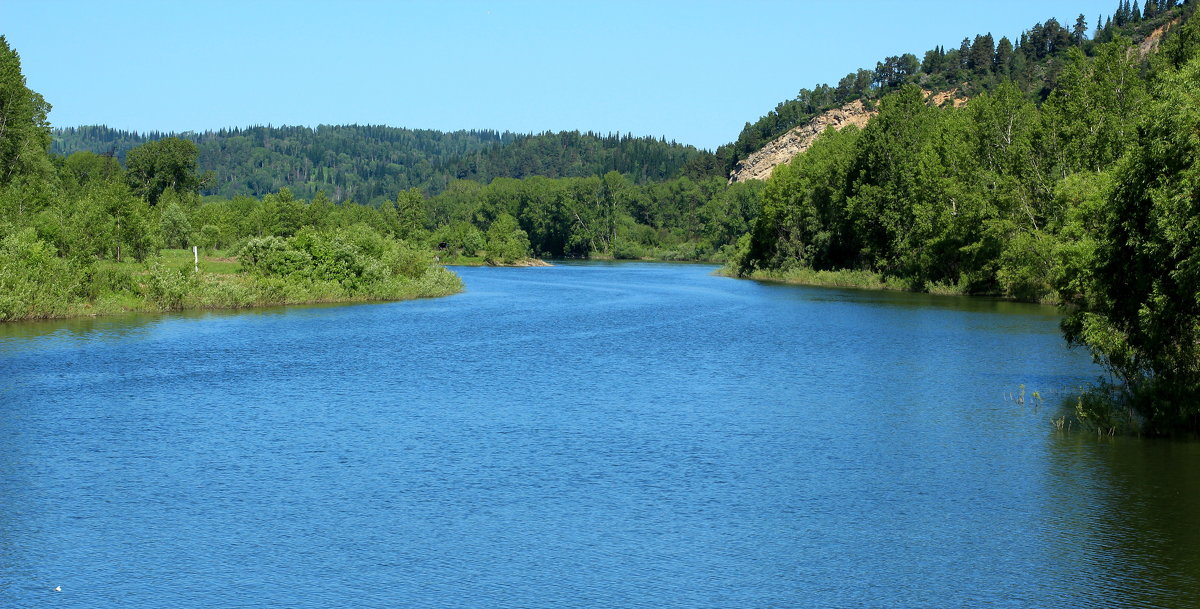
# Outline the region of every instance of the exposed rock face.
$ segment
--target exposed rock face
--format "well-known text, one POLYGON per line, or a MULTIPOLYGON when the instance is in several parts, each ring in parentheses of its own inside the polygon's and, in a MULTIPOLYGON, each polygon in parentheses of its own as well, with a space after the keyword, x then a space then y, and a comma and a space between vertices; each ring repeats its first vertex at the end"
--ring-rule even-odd
POLYGON ((1157 50, 1165 32, 1175 25, 1179 23, 1180 19, 1176 18, 1153 31, 1143 40, 1138 44, 1139 57, 1143 59, 1149 54, 1157 50))
POLYGON ((960 97, 956 88, 952 90, 934 94, 932 91, 924 91, 929 104, 935 107, 947 107, 947 102, 955 108, 962 108, 969 100, 964 97, 960 97))
POLYGON ((807 150, 816 138, 828 128, 841 129, 849 125, 864 126, 876 112, 866 110, 861 101, 857 100, 844 106, 822 113, 809 122, 794 128, 739 162, 730 177, 730 183, 755 179, 762 180, 769 178, 775 167, 788 162, 797 155, 807 150))

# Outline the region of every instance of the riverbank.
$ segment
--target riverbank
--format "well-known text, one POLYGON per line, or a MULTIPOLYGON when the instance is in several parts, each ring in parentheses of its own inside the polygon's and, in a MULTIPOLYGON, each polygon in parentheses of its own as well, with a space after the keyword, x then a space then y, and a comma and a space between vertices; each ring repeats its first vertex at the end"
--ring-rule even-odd
POLYGON ((457 266, 480 267, 484 266, 501 267, 550 267, 554 265, 538 258, 524 258, 509 262, 504 262, 488 261, 486 258, 478 256, 457 256, 437 259, 438 264, 449 266, 457 266))
POLYGON ((37 274, 11 286, 9 292, 0 297, 0 321, 57 319, 185 310, 239 309, 291 305, 399 301, 452 295, 463 290, 462 281, 455 273, 437 264, 420 265, 405 272, 390 272, 378 269, 352 279, 328 279, 315 274, 272 275, 244 271, 236 259, 219 252, 201 258, 198 265, 189 250, 163 250, 160 255, 143 262, 121 262, 101 261, 58 269, 52 274, 37 274))
POLYGON ((757 270, 747 275, 737 273, 726 264, 713 273, 725 277, 797 285, 922 293, 938 295, 971 296, 1019 302, 1030 302, 1034 304, 1051 305, 1059 304, 1056 299, 1050 298, 1034 301, 1009 298, 993 294, 974 294, 966 290, 965 286, 938 283, 917 285, 910 281, 863 270, 846 270, 825 271, 808 268, 795 268, 784 271, 780 270, 757 270))

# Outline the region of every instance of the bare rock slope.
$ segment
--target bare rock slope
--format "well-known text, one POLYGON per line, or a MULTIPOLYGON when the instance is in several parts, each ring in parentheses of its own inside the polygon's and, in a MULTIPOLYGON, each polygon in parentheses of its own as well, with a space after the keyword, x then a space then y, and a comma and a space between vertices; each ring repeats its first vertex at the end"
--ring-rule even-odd
POLYGON ((857 100, 841 107, 824 112, 805 124, 797 126, 739 162, 730 177, 730 183, 751 180, 765 180, 769 178, 775 167, 788 162, 797 155, 807 150, 816 138, 828 128, 832 127, 839 130, 849 125, 864 126, 876 112, 867 110, 861 101, 857 100))
MULTIPOLYGON (((816 138, 828 128, 841 129, 849 125, 863 128, 878 111, 866 109, 861 101, 857 100, 841 107, 824 112, 807 123, 797 126, 739 162, 729 177, 729 183, 751 180, 767 180, 776 166, 790 162, 797 155, 807 150, 816 138)), ((937 93, 925 90, 926 102, 936 107, 952 106, 959 109, 970 100, 960 95, 958 89, 937 93)))

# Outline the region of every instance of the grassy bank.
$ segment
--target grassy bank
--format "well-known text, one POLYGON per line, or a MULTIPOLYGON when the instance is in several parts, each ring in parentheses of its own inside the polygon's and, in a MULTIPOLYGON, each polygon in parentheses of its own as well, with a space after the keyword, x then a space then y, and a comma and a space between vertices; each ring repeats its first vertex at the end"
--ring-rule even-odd
MULTIPOLYGON (((912 287, 909 283, 893 278, 886 278, 879 274, 868 271, 845 270, 823 271, 806 268, 797 268, 786 270, 756 270, 748 275, 740 275, 727 265, 717 271, 718 275, 729 277, 802 285, 880 290, 912 291, 912 287)), ((940 291, 934 293, 960 293, 953 291, 940 291)))
POLYGON ((259 252, 258 264, 244 265, 227 252, 217 251, 201 257, 197 268, 190 250, 162 250, 158 255, 140 262, 74 261, 48 256, 35 240, 23 245, 9 241, 0 272, 0 321, 48 319, 193 309, 230 309, 298 304, 391 301, 444 296, 463 290, 460 277, 432 261, 432 256, 386 242, 378 242, 382 250, 371 255, 346 247, 336 250, 341 241, 315 239, 317 256, 299 257, 296 249, 285 249, 285 240, 274 241, 275 251, 259 252), (295 263, 295 268, 281 269, 278 260, 295 263), (328 260, 320 259, 321 251, 333 251, 328 260))
POLYGON ((439 264, 451 266, 470 266, 479 267, 483 266, 504 267, 539 267, 552 266, 551 264, 543 260, 536 258, 522 258, 511 261, 503 261, 489 260, 485 257, 481 256, 467 256, 463 255, 455 256, 440 256, 436 259, 439 264))
POLYGON ((980 296, 1018 302, 1028 302, 1047 305, 1059 305, 1057 293, 1052 293, 1038 300, 1026 300, 985 293, 972 293, 963 285, 936 283, 921 283, 894 277, 887 277, 875 272, 859 270, 846 270, 824 271, 807 268, 796 268, 785 270, 756 270, 748 275, 741 275, 727 264, 715 273, 727 277, 800 285, 877 290, 919 292, 940 295, 980 296))

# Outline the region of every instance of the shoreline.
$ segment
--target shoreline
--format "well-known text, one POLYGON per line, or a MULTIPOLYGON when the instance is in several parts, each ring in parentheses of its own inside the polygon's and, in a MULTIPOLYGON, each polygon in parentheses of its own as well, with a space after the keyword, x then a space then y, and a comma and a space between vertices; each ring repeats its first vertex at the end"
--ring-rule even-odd
POLYGON ((771 271, 757 270, 748 275, 740 275, 729 270, 727 266, 722 266, 712 274, 733 279, 748 280, 787 285, 878 291, 906 292, 916 294, 928 294, 938 296, 954 296, 1050 306, 1058 306, 1058 300, 1026 300, 1006 297, 995 294, 974 294, 961 291, 955 286, 936 284, 923 290, 915 290, 905 281, 893 278, 885 278, 879 274, 869 271, 842 270, 836 271, 821 271, 810 269, 796 269, 789 271, 771 271))

